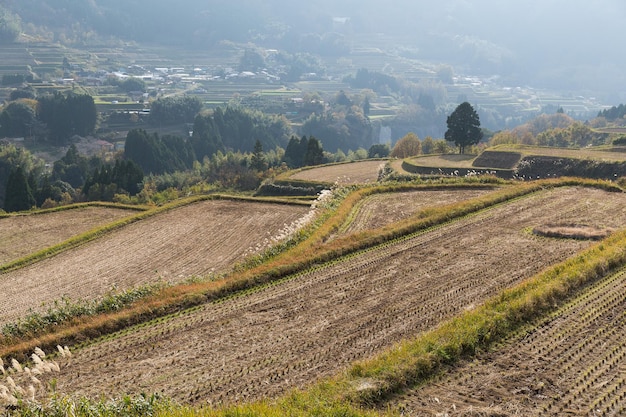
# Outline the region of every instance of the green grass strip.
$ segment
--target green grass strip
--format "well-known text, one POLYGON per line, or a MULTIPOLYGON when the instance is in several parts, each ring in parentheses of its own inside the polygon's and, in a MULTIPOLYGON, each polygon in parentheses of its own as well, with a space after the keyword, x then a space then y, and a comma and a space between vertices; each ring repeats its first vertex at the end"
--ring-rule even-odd
POLYGON ((140 211, 146 211, 150 209, 150 206, 140 205, 132 205, 109 202, 87 202, 83 203, 78 203, 50 208, 27 211, 7 213, 0 213, 0 218, 8 218, 20 216, 33 216, 65 211, 90 207, 96 207, 111 208, 123 210, 140 211))

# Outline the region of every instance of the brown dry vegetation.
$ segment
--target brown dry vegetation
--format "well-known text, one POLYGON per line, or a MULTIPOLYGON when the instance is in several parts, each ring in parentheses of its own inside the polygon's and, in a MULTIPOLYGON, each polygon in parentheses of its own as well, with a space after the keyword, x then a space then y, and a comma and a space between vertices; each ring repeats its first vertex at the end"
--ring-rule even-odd
POLYGON ((476 360, 462 364, 435 379, 423 387, 409 392, 391 402, 393 408, 400 410, 407 416, 518 416, 621 416, 626 414, 626 385, 623 362, 626 357, 626 317, 624 313, 626 306, 626 272, 622 271, 599 282, 553 314, 495 351, 481 355, 476 360))
POLYGON ((124 209, 92 206, 87 206, 68 210, 56 211, 39 214, 17 215, 0 218, 0 264, 6 263, 40 250, 60 243, 73 236, 78 235, 98 226, 129 216, 134 215, 138 212, 124 209))
POLYGON ((616 162, 626 161, 626 152, 616 152, 609 148, 586 148, 576 149, 568 148, 546 147, 518 145, 510 145, 502 144, 489 149, 505 152, 507 151, 520 153, 524 156, 546 156, 579 159, 591 159, 595 161, 616 162))
POLYGON ((548 224, 538 226, 533 229, 533 233, 542 236, 560 238, 567 238, 588 240, 600 240, 605 238, 611 234, 614 230, 613 228, 604 228, 593 226, 578 224, 548 224))
MULTIPOLYGON (((50 303, 68 295, 72 300, 93 299, 103 295, 114 287, 120 290, 160 281, 179 282, 189 278, 224 272, 246 256, 261 250, 265 240, 277 236, 282 229, 304 215, 310 209, 305 206, 222 200, 210 200, 181 207, 126 226, 76 248, 20 269, 0 274, 0 289, 4 299, 0 307, 0 325, 21 318, 31 309, 37 311, 45 309, 44 303, 50 303)), ((72 212, 61 212, 66 216, 72 216, 72 212)))
POLYGON ((402 339, 412 336, 479 304, 499 292, 590 245, 589 241, 541 238, 528 231, 538 224, 582 222, 605 227, 619 227, 626 222, 626 195, 582 188, 558 188, 513 201, 403 240, 371 250, 299 275, 289 280, 246 295, 211 304, 168 318, 160 319, 76 351, 71 364, 62 363, 63 372, 59 377, 59 387, 62 391, 95 396, 158 391, 185 403, 231 403, 278 395, 291 388, 306 386, 324 376, 335 374, 355 360, 366 358, 402 339))
POLYGON ((372 183, 377 181, 380 169, 385 165, 386 161, 380 160, 371 160, 367 161, 359 161, 350 163, 330 165, 308 169, 304 169, 290 176, 291 179, 337 183, 344 185, 346 184, 365 183, 372 183))

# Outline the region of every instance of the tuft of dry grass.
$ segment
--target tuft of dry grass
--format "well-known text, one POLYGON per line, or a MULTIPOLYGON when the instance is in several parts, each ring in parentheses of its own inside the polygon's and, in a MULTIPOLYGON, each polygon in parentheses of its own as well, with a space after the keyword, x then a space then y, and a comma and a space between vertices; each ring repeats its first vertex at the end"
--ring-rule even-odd
POLYGON ((533 228, 533 234, 544 237, 573 239, 582 240, 600 240, 606 238, 615 231, 611 228, 603 228, 595 226, 576 224, 547 224, 533 228))

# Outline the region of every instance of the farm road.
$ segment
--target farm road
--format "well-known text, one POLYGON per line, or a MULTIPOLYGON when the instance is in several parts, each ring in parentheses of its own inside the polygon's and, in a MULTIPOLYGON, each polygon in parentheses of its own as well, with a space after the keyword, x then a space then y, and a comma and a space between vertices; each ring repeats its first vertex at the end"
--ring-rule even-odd
POLYGON ((21 269, 0 274, 0 290, 2 297, 0 308, 0 326, 24 316, 29 310, 40 311, 48 308, 42 304, 49 304, 66 296, 73 300, 99 298, 114 288, 122 290, 160 281, 169 282, 180 282, 192 277, 224 272, 247 255, 262 249, 264 240, 277 236, 282 229, 303 216, 310 209, 304 206, 221 200, 211 200, 182 207, 139 221, 107 234, 98 239, 21 269))
POLYGON ((97 397, 124 393, 159 392, 183 402, 200 404, 233 403, 277 396, 294 387, 305 387, 323 377, 337 373, 356 360, 372 356, 404 338, 412 337, 463 311, 472 307, 554 263, 564 260, 592 243, 585 241, 543 238, 532 235, 528 229, 544 223, 579 223, 618 228, 626 224, 626 195, 582 188, 559 188, 541 192, 482 212, 399 242, 359 254, 247 295, 207 305, 180 315, 148 324, 76 351, 71 364, 63 363, 58 385, 60 391, 97 397))

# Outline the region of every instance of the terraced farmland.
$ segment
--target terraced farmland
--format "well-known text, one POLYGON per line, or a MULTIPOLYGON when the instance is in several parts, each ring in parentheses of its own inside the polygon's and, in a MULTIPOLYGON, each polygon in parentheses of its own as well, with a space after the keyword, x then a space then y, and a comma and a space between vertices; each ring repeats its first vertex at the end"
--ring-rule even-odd
MULTIPOLYGON (((67 295, 73 300, 98 298, 114 288, 125 289, 162 280, 168 282, 179 282, 192 277, 224 272, 247 255, 259 250, 265 240, 278 235, 282 229, 304 215, 310 209, 304 206, 221 200, 211 200, 182 207, 148 218, 107 234, 98 239, 21 269, 0 274, 0 290, 3 295, 3 302, 0 306, 0 325, 22 317, 31 309, 38 311, 44 303, 50 303, 67 295)), ((67 210, 66 215, 71 218, 71 212, 67 210)))
POLYGON ((579 416, 620 416, 626 414, 626 384, 624 370, 626 327, 626 271, 622 270, 596 284, 552 315, 496 351, 489 353, 438 378, 422 388, 414 390, 393 401, 393 406, 409 416, 470 415, 579 416))
POLYGON ((424 190, 401 192, 376 194, 366 197, 359 205, 355 216, 341 232, 346 233, 351 233, 364 230, 378 228, 409 217, 424 209, 440 206, 481 196, 494 190, 490 188, 478 189, 468 189, 454 189, 424 190))
POLYGON ((293 387, 304 387, 324 376, 335 374, 355 360, 369 357, 400 340, 412 336, 479 304, 503 289, 509 287, 592 244, 586 241, 537 237, 528 231, 537 225, 561 223, 585 223, 593 226, 620 227, 626 220, 626 195, 576 187, 552 189, 510 202, 448 224, 298 275, 282 282, 248 294, 198 308, 134 328, 76 351, 71 364, 63 363, 58 387, 60 391, 94 396, 158 391, 185 403, 200 404, 232 403, 276 396, 293 387))
POLYGON ((34 214, 13 216, 0 218, 0 265, 59 243, 73 236, 80 234, 100 225, 106 224, 118 219, 136 214, 136 211, 122 209, 92 206, 63 211, 51 212, 41 214, 34 214))
POLYGON ((301 170, 290 177, 290 179, 305 180, 334 183, 336 182, 343 185, 347 184, 364 183, 372 183, 377 181, 379 172, 386 162, 381 160, 370 160, 368 161, 359 161, 350 163, 329 165, 315 168, 301 170))

